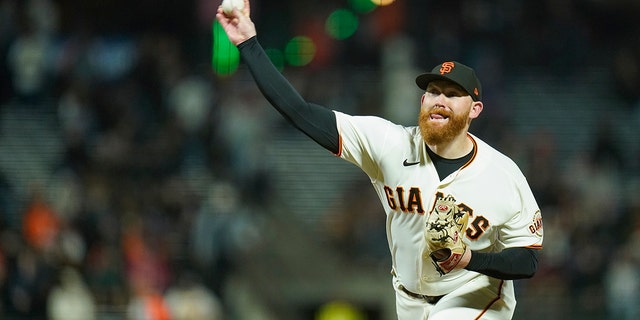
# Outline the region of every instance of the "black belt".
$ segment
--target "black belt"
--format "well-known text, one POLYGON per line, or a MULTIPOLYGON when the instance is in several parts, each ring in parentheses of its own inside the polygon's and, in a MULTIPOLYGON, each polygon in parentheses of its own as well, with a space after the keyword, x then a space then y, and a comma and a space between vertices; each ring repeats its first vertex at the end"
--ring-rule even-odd
POLYGON ((431 304, 435 304, 445 295, 435 296, 431 296, 415 293, 412 292, 408 290, 402 285, 401 286, 400 284, 399 289, 408 295, 414 298, 419 299, 425 300, 427 303, 431 304))

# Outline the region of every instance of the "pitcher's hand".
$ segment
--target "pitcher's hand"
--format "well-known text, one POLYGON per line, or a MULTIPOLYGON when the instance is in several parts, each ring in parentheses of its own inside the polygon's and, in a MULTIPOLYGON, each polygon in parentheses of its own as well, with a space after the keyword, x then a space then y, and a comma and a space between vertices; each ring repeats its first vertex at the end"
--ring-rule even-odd
POLYGON ((244 0, 244 7, 241 11, 234 7, 233 12, 227 15, 223 10, 221 5, 219 6, 216 14, 216 18, 224 29, 230 41, 236 46, 254 36, 257 34, 255 26, 250 17, 250 5, 249 0, 244 0))

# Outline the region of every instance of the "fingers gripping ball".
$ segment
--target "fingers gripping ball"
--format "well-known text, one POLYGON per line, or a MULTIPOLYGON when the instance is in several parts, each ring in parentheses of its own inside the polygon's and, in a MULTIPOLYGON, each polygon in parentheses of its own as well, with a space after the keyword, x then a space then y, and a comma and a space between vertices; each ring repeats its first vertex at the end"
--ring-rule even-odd
POLYGON ((221 5, 225 14, 230 15, 232 14, 234 8, 241 10, 244 8, 244 0, 223 0, 221 5))
POLYGON ((446 274, 453 270, 461 259, 466 249, 466 245, 463 240, 468 221, 468 212, 462 211, 455 203, 455 199, 450 195, 438 198, 434 207, 427 220, 424 236, 426 241, 430 257, 437 271, 442 275, 446 274))

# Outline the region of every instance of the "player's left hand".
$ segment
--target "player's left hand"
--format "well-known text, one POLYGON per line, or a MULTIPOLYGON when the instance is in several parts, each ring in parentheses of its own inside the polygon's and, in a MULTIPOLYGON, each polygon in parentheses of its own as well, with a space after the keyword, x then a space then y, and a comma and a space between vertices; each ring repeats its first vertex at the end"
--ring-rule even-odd
POLYGON ((434 207, 427 220, 424 235, 430 257, 437 271, 442 275, 449 273, 459 264, 465 254, 468 259, 471 253, 467 253, 466 245, 463 240, 468 221, 468 213, 465 211, 461 211, 455 203, 455 199, 450 195, 442 198, 438 198, 434 207))

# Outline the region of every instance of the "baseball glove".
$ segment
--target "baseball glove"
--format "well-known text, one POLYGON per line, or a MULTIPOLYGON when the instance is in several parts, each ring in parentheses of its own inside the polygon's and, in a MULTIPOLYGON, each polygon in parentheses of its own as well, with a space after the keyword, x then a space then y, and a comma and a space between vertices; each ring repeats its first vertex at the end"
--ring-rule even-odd
POLYGON ((466 249, 466 245, 463 240, 468 220, 468 212, 462 211, 455 203, 455 199, 450 195, 443 197, 439 197, 436 202, 434 207, 427 220, 424 236, 429 250, 429 255, 437 271, 442 275, 446 274, 453 270, 461 259, 466 249))

